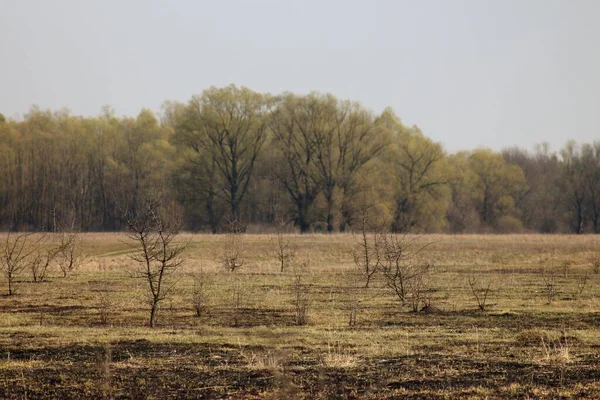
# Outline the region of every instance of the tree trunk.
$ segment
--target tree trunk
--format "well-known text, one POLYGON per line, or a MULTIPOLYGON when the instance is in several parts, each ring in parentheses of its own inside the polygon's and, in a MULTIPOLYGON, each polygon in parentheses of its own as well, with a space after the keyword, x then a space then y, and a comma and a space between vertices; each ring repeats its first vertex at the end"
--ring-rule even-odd
POLYGON ((154 300, 151 307, 150 319, 149 324, 151 328, 154 328, 155 326, 155 320, 158 304, 156 300, 154 300))
POLYGON ((303 234, 308 233, 310 228, 310 224, 307 220, 307 217, 305 207, 306 209, 305 204, 301 203, 297 204, 298 212, 297 224, 299 225, 300 229, 300 233, 303 234))
POLYGON ((208 196, 205 204, 211 230, 212 233, 215 234, 218 232, 218 220, 215 214, 213 206, 213 201, 214 195, 211 189, 208 196))
POLYGON ((327 231, 328 233, 332 233, 334 229, 333 222, 334 217, 333 216, 331 212, 328 212, 327 219, 327 231))
POLYGON ((12 274, 9 272, 7 276, 8 280, 8 295, 11 296, 13 295, 13 281, 12 274))
POLYGON ((328 188, 326 196, 327 206, 327 231, 328 233, 332 233, 334 229, 333 222, 334 222, 333 207, 333 188, 328 188))

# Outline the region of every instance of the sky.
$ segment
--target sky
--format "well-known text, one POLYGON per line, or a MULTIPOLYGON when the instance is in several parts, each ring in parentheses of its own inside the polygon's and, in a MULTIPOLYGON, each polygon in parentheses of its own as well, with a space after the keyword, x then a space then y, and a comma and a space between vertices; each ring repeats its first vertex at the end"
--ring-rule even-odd
POLYGON ((406 125, 418 125, 428 137, 443 143, 448 152, 486 147, 496 150, 516 145, 530 150, 536 143, 548 142, 556 151, 569 139, 590 143, 600 137, 600 1, 586 0, 221 0, 0 0, 0 114, 19 119, 34 105, 55 110, 66 107, 78 115, 99 115, 104 104, 112 107, 118 115, 136 116, 143 107, 158 111, 165 100, 186 101, 208 87, 232 84, 274 94, 289 91, 301 94, 313 91, 329 92, 341 98, 355 100, 377 113, 390 106, 406 125))

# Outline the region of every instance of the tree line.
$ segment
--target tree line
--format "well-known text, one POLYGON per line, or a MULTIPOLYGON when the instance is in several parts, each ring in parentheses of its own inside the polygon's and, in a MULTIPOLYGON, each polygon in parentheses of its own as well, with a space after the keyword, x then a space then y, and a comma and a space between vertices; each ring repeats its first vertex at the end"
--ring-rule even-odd
POLYGON ((543 144, 530 151, 514 147, 499 152, 483 149, 448 154, 442 145, 425 136, 417 126, 405 126, 390 107, 378 114, 353 101, 342 100, 326 93, 267 95, 234 85, 222 88, 211 87, 186 103, 167 101, 158 116, 144 108, 137 117, 117 117, 108 107, 97 117, 72 116, 67 110, 51 111, 34 107, 20 120, 7 119, 0 114, 0 227, 15 230, 53 230, 58 222, 76 224, 86 231, 113 231, 127 228, 123 215, 134 215, 145 198, 160 196, 183 214, 186 230, 221 232, 234 220, 259 228, 290 223, 301 232, 341 232, 360 228, 366 220, 372 228, 384 226, 398 232, 546 232, 600 233, 600 142, 578 144, 570 140, 558 153, 543 144))

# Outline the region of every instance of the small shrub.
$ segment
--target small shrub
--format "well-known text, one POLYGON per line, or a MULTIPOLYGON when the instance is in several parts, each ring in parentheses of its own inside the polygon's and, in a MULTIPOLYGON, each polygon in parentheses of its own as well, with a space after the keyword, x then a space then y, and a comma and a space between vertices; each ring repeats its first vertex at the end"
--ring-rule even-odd
POLYGON ((292 289, 294 296, 295 318, 296 325, 302 326, 308 324, 308 315, 310 303, 310 285, 305 282, 308 266, 308 261, 295 267, 293 273, 292 289))
POLYGON ((201 266, 199 272, 192 274, 193 283, 191 297, 190 299, 191 301, 195 316, 200 317, 204 314, 208 306, 207 301, 207 286, 209 282, 209 278, 201 266))
POLYGON ((577 277, 577 282, 576 280, 577 285, 575 293, 575 297, 580 296, 583 292, 584 291, 588 281, 588 273, 586 272, 583 276, 577 277))
POLYGON ((383 237, 381 246, 382 252, 382 273, 387 287, 400 301, 403 306, 408 305, 415 311, 419 310, 421 303, 424 307, 429 305, 429 300, 426 295, 428 291, 427 286, 427 276, 430 270, 430 264, 420 261, 417 257, 418 253, 427 246, 422 246, 414 250, 410 248, 414 245, 414 240, 407 240, 406 237, 394 234, 388 234, 383 237))
POLYGON ((487 301, 490 291, 493 280, 491 277, 486 280, 476 277, 473 273, 468 278, 468 284, 475 299, 477 303, 479 310, 485 311, 487 301))
POLYGON ((295 248, 290 238, 285 236, 284 233, 285 223, 280 222, 277 227, 276 237, 272 240, 273 244, 274 242, 275 252, 280 268, 280 272, 284 272, 285 269, 293 262, 295 255, 295 248))
POLYGON ((245 253, 244 244, 244 237, 245 227, 240 221, 231 221, 228 225, 228 231, 226 245, 222 258, 222 262, 225 268, 230 272, 234 272, 244 265, 244 257, 245 253))
POLYGON ((56 256, 59 267, 65 277, 76 269, 84 262, 85 256, 81 248, 81 238, 78 232, 72 232, 63 233, 61 239, 60 249, 56 256))
POLYGON ((556 284, 556 280, 557 270, 551 266, 547 266, 542 268, 540 272, 543 283, 544 292, 547 302, 547 304, 551 304, 557 294, 556 284))

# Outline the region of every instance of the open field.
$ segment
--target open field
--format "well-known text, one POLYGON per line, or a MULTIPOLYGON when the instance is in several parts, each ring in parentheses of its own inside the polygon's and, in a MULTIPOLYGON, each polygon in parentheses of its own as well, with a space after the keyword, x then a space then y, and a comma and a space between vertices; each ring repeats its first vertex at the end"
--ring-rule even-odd
MULTIPOLYGON (((131 277, 133 264, 123 234, 84 234, 82 244, 88 256, 83 266, 65 278, 53 269, 47 282, 31 283, 27 271, 19 278, 16 295, 0 297, 0 398, 156 398, 304 398, 308 399, 359 398, 600 398, 600 274, 593 270, 591 259, 600 252, 600 239, 593 236, 521 235, 412 236, 417 246, 428 244, 418 257, 431 265, 426 293, 430 307, 417 313, 401 305, 378 274, 368 289, 357 276, 352 253, 360 239, 352 235, 319 235, 289 236, 295 248, 294 268, 280 273, 273 236, 248 234, 244 239, 244 265, 232 274, 220 264, 228 236, 182 235, 189 242, 185 263, 171 280, 175 285, 172 296, 162 301, 156 329, 147 328, 149 309, 145 299, 146 282, 131 277), (204 307, 199 317, 195 315, 192 299, 202 270, 204 307), (480 311, 468 280, 481 289, 490 287, 486 308, 480 311), (304 298, 308 324, 297 326, 297 296, 304 298), (296 287, 299 278, 303 284, 301 294, 296 287), (355 325, 348 324, 355 315, 355 325)), ((0 288, 6 294, 6 282, 0 288)))

